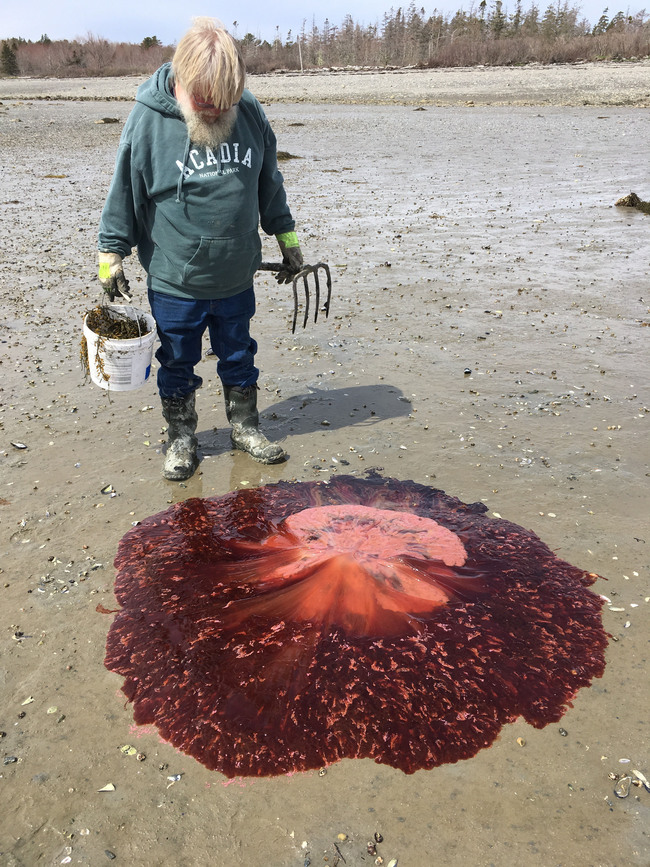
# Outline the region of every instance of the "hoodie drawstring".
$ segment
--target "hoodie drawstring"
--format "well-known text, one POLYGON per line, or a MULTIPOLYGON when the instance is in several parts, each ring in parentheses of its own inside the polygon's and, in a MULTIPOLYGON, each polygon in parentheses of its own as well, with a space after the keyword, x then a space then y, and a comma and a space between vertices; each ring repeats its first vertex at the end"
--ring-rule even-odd
POLYGON ((181 202, 182 187, 185 175, 185 169, 190 149, 191 143, 189 133, 186 140, 182 163, 182 168, 180 172, 177 187, 177 191, 176 202, 179 203, 181 202))

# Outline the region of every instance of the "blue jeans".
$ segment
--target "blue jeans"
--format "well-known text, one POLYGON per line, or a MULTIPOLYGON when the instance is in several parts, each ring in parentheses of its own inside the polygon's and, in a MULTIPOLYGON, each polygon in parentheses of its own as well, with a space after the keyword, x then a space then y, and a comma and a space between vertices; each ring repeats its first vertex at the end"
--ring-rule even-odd
POLYGON ((249 334, 249 323, 255 312, 255 297, 252 285, 248 290, 225 299, 207 300, 191 300, 149 290, 149 301, 161 344, 155 355, 160 365, 157 376, 158 390, 162 398, 180 398, 190 394, 202 385, 203 379, 194 373, 194 367, 201 359, 203 333, 208 329, 211 346, 217 357, 217 372, 224 385, 246 387, 257 383, 259 370, 253 365, 258 343, 249 334))

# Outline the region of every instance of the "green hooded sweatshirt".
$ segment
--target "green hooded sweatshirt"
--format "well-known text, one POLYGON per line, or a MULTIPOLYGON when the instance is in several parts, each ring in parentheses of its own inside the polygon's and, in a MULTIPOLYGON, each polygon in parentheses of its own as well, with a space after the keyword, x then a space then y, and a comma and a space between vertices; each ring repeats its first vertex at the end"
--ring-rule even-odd
POLYGON ((193 146, 173 92, 171 64, 166 63, 137 89, 136 105, 125 123, 118 150, 115 171, 100 221, 98 249, 127 257, 136 246, 139 258, 147 273, 150 289, 186 298, 226 298, 248 289, 261 262, 261 244, 258 225, 270 236, 295 230, 295 224, 287 204, 282 176, 277 167, 276 138, 258 100, 246 89, 237 107, 237 118, 229 138, 216 148, 193 146))

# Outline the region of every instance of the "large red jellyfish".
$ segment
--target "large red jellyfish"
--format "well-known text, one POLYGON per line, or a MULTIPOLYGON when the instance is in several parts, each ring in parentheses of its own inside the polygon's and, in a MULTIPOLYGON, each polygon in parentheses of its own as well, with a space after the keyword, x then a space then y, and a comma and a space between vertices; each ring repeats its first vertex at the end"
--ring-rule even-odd
POLYGON ((487 517, 484 504, 467 505, 439 490, 372 474, 367 479, 339 476, 328 482, 284 482, 207 499, 190 499, 144 521, 122 538, 116 560, 116 595, 121 606, 108 635, 106 666, 126 678, 122 689, 134 706, 135 722, 156 725, 162 737, 210 768, 228 775, 267 775, 318 768, 343 758, 367 757, 409 772, 471 757, 494 741, 503 725, 521 716, 537 728, 560 719, 579 689, 603 674, 607 637, 601 622, 602 600, 588 589, 597 577, 558 559, 536 535, 512 523, 487 517))

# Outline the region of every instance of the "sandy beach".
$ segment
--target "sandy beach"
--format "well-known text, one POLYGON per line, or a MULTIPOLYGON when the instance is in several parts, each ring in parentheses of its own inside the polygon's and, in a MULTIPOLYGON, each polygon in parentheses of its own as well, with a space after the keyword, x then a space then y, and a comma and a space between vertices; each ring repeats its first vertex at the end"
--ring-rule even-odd
MULTIPOLYGON (((384 867, 394 858, 403 867, 431 865, 645 867, 650 863, 650 790, 634 786, 625 800, 614 797, 612 776, 636 769, 648 778, 649 440, 650 216, 613 204, 631 191, 650 200, 650 64, 632 63, 498 69, 290 74, 249 78, 289 158, 281 164, 306 259, 329 261, 334 281, 331 315, 291 334, 291 291, 260 272, 253 333, 258 341, 263 429, 291 455, 286 464, 267 468, 232 450, 213 359, 200 362, 204 386, 197 395, 201 467, 187 484, 165 482, 160 475, 164 435, 154 376, 138 391, 108 394, 85 380, 79 363, 83 315, 102 299, 96 272, 96 233, 120 135, 140 79, 0 80, 0 146, 3 156, 0 270, 0 516, 2 520, 0 710, 0 865, 235 865, 245 867, 371 867, 366 843, 379 831, 384 867), (469 760, 410 775, 368 760, 345 760, 319 772, 230 781, 170 747, 153 728, 135 726, 118 677, 104 668, 105 642, 115 604, 113 562, 119 541, 134 523, 190 497, 208 497, 282 480, 311 480, 371 470, 433 486, 531 529, 564 560, 601 576, 592 589, 606 596, 603 624, 611 636, 604 677, 580 692, 560 723, 537 731, 521 720, 504 728, 496 743, 469 760), (140 762, 120 749, 127 744, 147 756, 140 762)), ((144 274, 134 257, 124 264, 138 305, 147 310, 144 274)), ((277 258, 274 239, 264 238, 265 259, 277 258)))

